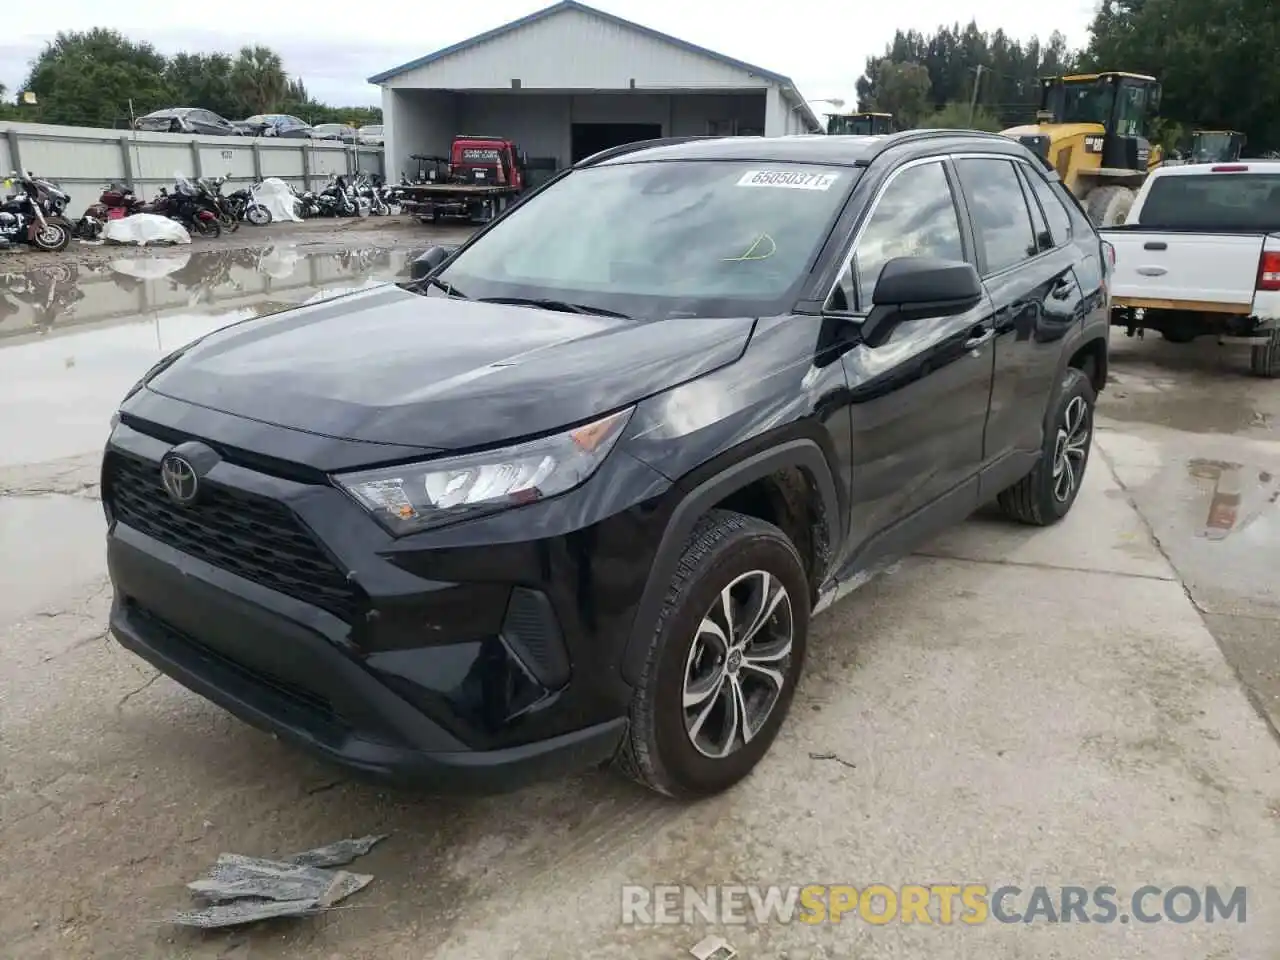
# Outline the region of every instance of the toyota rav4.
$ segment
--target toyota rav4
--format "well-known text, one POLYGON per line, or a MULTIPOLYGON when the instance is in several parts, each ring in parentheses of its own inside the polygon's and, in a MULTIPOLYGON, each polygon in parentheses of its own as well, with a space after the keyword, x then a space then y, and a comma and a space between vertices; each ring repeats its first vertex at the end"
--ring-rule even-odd
POLYGON ((884 137, 705 138, 634 143, 579 162, 454 249, 434 248, 421 257, 413 278, 223 328, 164 358, 123 399, 102 466, 115 638, 165 673, 243 719, 359 772, 446 789, 497 790, 611 761, 645 785, 678 797, 712 794, 740 781, 763 757, 785 719, 804 663, 811 618, 858 583, 990 500, 1023 524, 1053 524, 1073 506, 1089 459, 1094 401, 1107 379, 1109 251, 1062 183, 1019 143, 991 134, 919 131, 884 137))

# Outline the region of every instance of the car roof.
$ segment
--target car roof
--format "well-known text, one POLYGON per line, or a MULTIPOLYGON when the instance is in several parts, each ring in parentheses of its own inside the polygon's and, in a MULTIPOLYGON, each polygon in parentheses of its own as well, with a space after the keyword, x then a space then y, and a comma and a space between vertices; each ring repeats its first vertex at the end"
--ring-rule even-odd
POLYGON ((966 151, 994 152, 1023 157, 1030 155, 1026 148, 1011 138, 1002 135, 960 130, 913 130, 900 133, 875 136, 834 136, 815 134, 778 137, 706 137, 672 138, 626 145, 599 153, 580 162, 579 166, 657 160, 748 160, 770 162, 790 162, 853 166, 868 166, 875 158, 891 150, 920 155, 966 151))

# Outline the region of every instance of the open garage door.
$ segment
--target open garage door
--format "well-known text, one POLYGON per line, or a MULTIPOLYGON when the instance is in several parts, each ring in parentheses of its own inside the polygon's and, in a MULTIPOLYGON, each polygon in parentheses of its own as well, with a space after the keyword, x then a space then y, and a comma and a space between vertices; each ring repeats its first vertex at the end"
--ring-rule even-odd
POLYGON ((571 155, 574 163, 602 150, 637 141, 661 138, 661 124, 625 123, 573 123, 571 127, 571 155))

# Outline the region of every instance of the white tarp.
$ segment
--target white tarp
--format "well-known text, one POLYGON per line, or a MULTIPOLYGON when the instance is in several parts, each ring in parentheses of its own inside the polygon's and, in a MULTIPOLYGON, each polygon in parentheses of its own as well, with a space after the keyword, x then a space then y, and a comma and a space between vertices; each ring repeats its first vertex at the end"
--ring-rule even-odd
POLYGON ((271 213, 273 222, 286 221, 300 222, 302 218, 295 213, 295 198, 289 185, 281 178, 271 177, 266 179, 252 190, 253 199, 268 209, 271 213))
POLYGON ((143 245, 157 243, 190 244, 192 239, 186 229, 179 223, 166 217, 146 213, 132 215, 120 219, 107 221, 102 231, 102 239, 108 242, 133 245, 143 245))

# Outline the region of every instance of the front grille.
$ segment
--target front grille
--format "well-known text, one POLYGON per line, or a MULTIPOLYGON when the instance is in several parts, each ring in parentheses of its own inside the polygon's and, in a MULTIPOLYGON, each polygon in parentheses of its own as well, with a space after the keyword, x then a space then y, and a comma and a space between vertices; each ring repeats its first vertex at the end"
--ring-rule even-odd
POLYGON ((322 608, 351 623, 360 603, 360 590, 343 574, 289 509, 270 499, 203 481, 200 500, 190 507, 174 504, 162 486, 159 464, 113 450, 105 457, 103 495, 114 518, 176 549, 263 586, 322 608))

